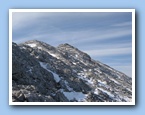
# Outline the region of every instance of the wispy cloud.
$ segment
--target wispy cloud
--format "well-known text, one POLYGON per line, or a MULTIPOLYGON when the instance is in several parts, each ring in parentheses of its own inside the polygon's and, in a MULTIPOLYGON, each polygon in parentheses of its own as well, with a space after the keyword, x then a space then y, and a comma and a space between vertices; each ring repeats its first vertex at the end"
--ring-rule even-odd
POLYGON ((74 13, 51 13, 53 12, 45 13, 38 13, 40 12, 32 13, 27 12, 23 13, 19 12, 20 13, 13 13, 12 21, 13 29, 13 41, 17 43, 19 43, 24 42, 28 40, 35 39, 40 40, 46 42, 51 45, 56 46, 63 43, 68 43, 88 53, 92 57, 97 60, 100 60, 105 63, 112 66, 117 69, 125 73, 130 76, 131 76, 131 53, 132 45, 131 47, 132 27, 132 18, 131 13, 122 13, 124 12, 116 13, 111 12, 109 13, 100 13, 102 12, 94 13, 80 13, 82 12, 74 13), (120 63, 120 62, 124 62, 125 63, 120 63), (117 58, 115 57, 118 56, 117 58))
POLYGON ((131 26, 132 24, 132 22, 130 20, 129 22, 125 22, 117 24, 112 25, 117 27, 118 25, 118 27, 131 26))
POLYGON ((107 49, 109 48, 103 49, 101 49, 89 50, 84 51, 86 52, 93 57, 98 57, 109 56, 120 55, 131 54, 131 50, 133 50, 129 47, 130 48, 119 48, 115 49, 113 48, 107 49))
POLYGON ((110 30, 105 29, 103 30, 93 30, 95 29, 91 30, 92 29, 86 30, 70 31, 58 31, 51 33, 43 32, 42 30, 42 33, 34 32, 33 34, 33 31, 29 33, 27 33, 21 36, 17 36, 19 37, 18 39, 14 39, 16 42, 21 40, 23 41, 22 39, 26 40, 35 39, 44 39, 42 40, 47 41, 49 40, 54 41, 59 43, 70 42, 71 40, 71 43, 76 44, 84 44, 89 42, 93 42, 96 41, 96 42, 100 40, 107 40, 115 38, 116 40, 119 37, 130 35, 132 34, 130 33, 132 33, 130 29, 126 28, 120 29, 121 28, 117 29, 111 29, 110 27, 110 30))

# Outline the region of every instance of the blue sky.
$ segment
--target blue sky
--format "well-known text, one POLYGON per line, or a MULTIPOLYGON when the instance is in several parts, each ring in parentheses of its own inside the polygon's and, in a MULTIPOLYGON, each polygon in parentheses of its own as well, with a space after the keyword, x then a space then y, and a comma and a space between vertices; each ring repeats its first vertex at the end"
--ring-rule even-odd
POLYGON ((37 40, 43 41, 53 46, 58 46, 59 44, 68 43, 87 53, 94 59, 104 63, 122 72, 131 77, 132 75, 132 59, 131 61, 132 55, 132 14, 129 12, 92 12, 85 13, 81 12, 74 12, 68 13, 64 12, 56 13, 51 12, 47 13, 21 12, 14 12, 12 16, 12 32, 13 42, 20 43, 30 40, 36 39, 37 40))

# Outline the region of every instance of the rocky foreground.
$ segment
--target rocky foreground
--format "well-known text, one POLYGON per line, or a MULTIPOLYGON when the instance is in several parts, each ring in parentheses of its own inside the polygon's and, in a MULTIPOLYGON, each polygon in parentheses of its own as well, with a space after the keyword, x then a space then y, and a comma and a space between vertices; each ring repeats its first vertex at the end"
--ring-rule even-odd
POLYGON ((21 44, 12 43, 12 96, 13 102, 106 102, 104 101, 111 102, 128 102, 132 101, 132 79, 124 74, 98 61, 93 60, 89 55, 72 46, 68 44, 62 44, 57 47, 54 47, 48 44, 36 40, 32 40, 21 44))

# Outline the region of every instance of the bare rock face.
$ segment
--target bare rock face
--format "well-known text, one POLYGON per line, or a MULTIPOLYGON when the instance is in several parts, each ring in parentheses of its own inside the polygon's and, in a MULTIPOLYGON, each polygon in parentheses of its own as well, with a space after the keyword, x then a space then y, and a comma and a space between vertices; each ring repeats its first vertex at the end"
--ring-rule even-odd
POLYGON ((12 91, 13 101, 16 102, 75 102, 102 102, 106 101, 111 102, 127 102, 131 101, 132 97, 132 79, 124 74, 98 61, 93 60, 89 55, 72 46, 68 44, 62 44, 57 47, 56 48, 50 45, 40 41, 32 40, 18 45, 15 43, 12 44, 13 48, 12 49, 12 91))

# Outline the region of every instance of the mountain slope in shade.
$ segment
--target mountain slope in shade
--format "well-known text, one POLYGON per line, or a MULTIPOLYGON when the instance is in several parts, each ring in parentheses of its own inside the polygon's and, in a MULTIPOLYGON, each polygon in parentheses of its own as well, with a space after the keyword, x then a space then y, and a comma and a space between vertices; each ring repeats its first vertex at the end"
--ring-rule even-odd
POLYGON ((89 55, 72 46, 68 44, 62 44, 57 47, 52 46, 43 42, 35 40, 32 40, 18 45, 14 43, 12 45, 12 94, 12 98, 14 102, 106 102, 104 101, 111 102, 128 102, 132 101, 132 79, 124 74, 98 61, 93 60, 89 55))

